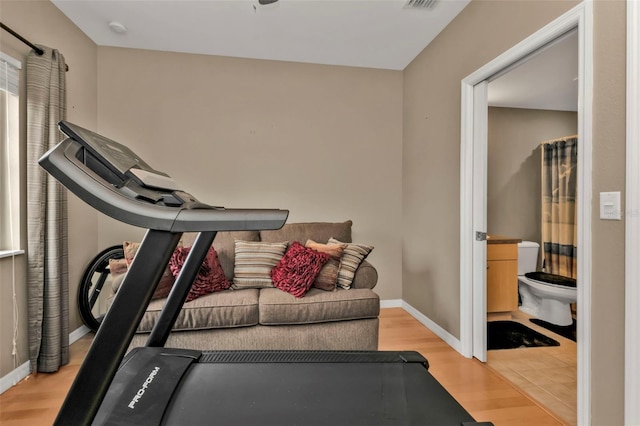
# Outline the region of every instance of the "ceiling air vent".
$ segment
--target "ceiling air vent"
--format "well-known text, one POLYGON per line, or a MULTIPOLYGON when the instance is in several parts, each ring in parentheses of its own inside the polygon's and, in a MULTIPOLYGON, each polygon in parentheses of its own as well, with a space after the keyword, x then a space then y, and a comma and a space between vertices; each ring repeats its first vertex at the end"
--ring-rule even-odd
POLYGON ((438 0, 410 0, 406 3, 405 7, 409 8, 420 9, 432 9, 437 4, 438 0))

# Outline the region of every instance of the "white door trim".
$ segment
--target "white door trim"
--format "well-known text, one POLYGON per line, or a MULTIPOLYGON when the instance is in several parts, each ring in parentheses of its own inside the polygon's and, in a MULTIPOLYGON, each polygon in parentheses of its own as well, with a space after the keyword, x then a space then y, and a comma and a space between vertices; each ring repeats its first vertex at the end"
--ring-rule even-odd
POLYGON ((460 187, 461 191, 460 196, 460 340, 461 354, 469 358, 473 357, 474 330, 473 326, 474 320, 472 307, 474 302, 473 271, 474 248, 473 197, 474 155, 473 145, 474 137, 473 117, 474 111, 474 85, 484 80, 482 79, 467 81, 463 80, 461 84, 461 114, 460 187))
POLYGON ((487 315, 486 302, 487 242, 474 233, 478 231, 486 234, 487 228, 487 178, 488 144, 488 81, 484 80, 474 86, 473 99, 474 108, 473 141, 473 221, 474 239, 472 244, 473 248, 473 270, 472 275, 474 280, 481 280, 473 284, 473 307, 472 311, 473 319, 473 356, 483 362, 487 362, 487 332, 486 319, 487 315), (477 320, 483 318, 482 322, 477 320))
POLYGON ((627 124, 626 135, 627 150, 626 155, 626 202, 625 227, 626 231, 625 242, 625 290, 626 294, 625 323, 625 424, 629 425, 640 424, 640 363, 640 313, 638 309, 640 304, 640 248, 640 123, 637 119, 640 115, 640 82, 637 78, 640 74, 640 29, 638 25, 640 21, 640 3, 636 0, 627 0, 627 89, 626 120, 627 124))
POLYGON ((578 387, 577 391, 578 409, 578 424, 591 424, 590 410, 591 388, 590 376, 591 362, 590 358, 591 338, 591 259, 592 137, 593 39, 593 5, 591 0, 586 0, 462 80, 461 94, 462 98, 461 113, 461 164, 460 291, 460 328, 461 354, 470 357, 473 353, 473 321, 486 321, 477 306, 486 301, 474 299, 474 286, 484 285, 484 281, 475 276, 473 243, 474 239, 474 188, 473 184, 474 168, 474 125, 473 118, 474 98, 473 87, 479 83, 489 79, 502 70, 567 32, 577 27, 579 40, 579 76, 578 131, 580 139, 578 178, 578 282, 578 351, 578 387))

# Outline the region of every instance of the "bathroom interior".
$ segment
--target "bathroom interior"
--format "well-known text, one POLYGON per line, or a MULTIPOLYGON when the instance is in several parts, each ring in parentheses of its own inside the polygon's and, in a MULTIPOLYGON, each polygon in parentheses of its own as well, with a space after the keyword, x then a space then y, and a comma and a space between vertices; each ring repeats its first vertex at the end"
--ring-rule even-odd
POLYGON ((487 323, 516 322, 551 339, 558 346, 518 347, 511 349, 494 349, 488 346, 487 365, 512 382, 515 386, 535 399, 563 422, 571 425, 577 423, 577 365, 575 325, 578 319, 576 313, 575 250, 578 246, 575 235, 575 193, 563 191, 568 186, 575 186, 577 162, 577 92, 578 56, 577 33, 565 37, 522 65, 489 83, 487 186, 487 323), (567 282, 548 284, 546 277, 522 277, 544 269, 547 273, 567 277, 567 282), (547 72, 558 74, 560 68, 566 75, 560 86, 554 86, 556 80, 543 76, 547 72), (558 182, 571 183, 560 188, 560 202, 552 197, 558 195, 559 188, 550 189, 558 182), (523 94, 513 94, 513 84, 516 80, 523 88, 523 94), (545 246, 549 252, 561 247, 561 256, 545 254, 545 246), (574 163, 561 163, 568 158, 574 163))

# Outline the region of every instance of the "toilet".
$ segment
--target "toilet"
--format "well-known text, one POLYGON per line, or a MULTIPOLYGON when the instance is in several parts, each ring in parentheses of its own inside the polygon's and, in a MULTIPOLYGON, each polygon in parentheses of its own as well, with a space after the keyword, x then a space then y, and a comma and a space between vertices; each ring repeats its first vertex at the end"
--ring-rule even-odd
POLYGON ((519 308, 522 312, 547 322, 561 326, 571 325, 573 321, 569 304, 577 302, 577 288, 543 282, 524 276, 529 272, 535 272, 537 268, 538 256, 540 246, 537 242, 523 241, 518 244, 518 289, 522 303, 519 308))

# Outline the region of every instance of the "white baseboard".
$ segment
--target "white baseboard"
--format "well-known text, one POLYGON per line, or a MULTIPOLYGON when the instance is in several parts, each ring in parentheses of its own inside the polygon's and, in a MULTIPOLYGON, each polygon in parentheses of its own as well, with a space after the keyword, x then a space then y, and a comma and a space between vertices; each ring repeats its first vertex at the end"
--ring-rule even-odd
POLYGON ((30 361, 27 361, 1 378, 0 379, 0 394, 4 393, 4 392, 12 387, 25 378, 30 374, 30 361))
POLYGON ((456 338, 444 329, 420 312, 409 304, 403 301, 401 307, 426 327, 458 352, 462 354, 461 341, 456 338))
POLYGON ((91 331, 88 327, 87 327, 83 325, 70 333, 69 338, 69 342, 70 346, 72 344, 91 331))
MULTIPOLYGON (((28 376, 31 372, 30 367, 30 361, 27 361, 4 376, 0 380, 0 395, 6 391, 28 376)), ((89 328, 83 325, 69 334, 69 344, 71 345, 89 332, 91 332, 89 328)))
POLYGON ((402 299, 389 299, 387 300, 381 300, 380 303, 380 308, 397 308, 402 307, 402 303, 403 303, 402 299))
POLYGON ((401 308, 408 312, 408 313, 449 345, 458 352, 462 354, 461 344, 460 340, 456 338, 448 332, 402 299, 390 299, 386 300, 380 300, 380 308, 401 308))

